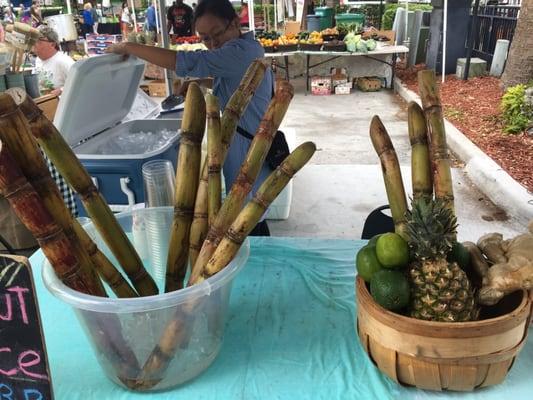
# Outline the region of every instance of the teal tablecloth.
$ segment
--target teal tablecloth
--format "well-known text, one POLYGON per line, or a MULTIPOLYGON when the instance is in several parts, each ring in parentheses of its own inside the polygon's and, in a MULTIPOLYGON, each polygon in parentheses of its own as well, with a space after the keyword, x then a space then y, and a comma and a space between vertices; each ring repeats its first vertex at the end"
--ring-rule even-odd
POLYGON ((57 400, 122 399, 247 399, 299 399, 423 399, 427 398, 496 399, 533 399, 533 339, 526 345, 504 383, 495 387, 467 394, 437 393, 402 387, 382 375, 367 358, 355 334, 354 255, 363 242, 359 241, 288 238, 253 238, 249 261, 234 282, 224 342, 220 353, 214 363, 199 377, 171 391, 152 394, 135 394, 117 387, 104 376, 71 309, 51 296, 43 286, 40 271, 43 257, 40 252, 31 258, 42 316, 55 395, 57 400))

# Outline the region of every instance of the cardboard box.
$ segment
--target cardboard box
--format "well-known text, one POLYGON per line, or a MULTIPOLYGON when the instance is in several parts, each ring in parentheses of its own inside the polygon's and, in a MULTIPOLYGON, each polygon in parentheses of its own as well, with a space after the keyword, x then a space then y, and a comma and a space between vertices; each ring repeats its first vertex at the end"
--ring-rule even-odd
POLYGON ((167 96, 165 80, 154 80, 148 83, 149 96, 153 97, 165 97, 167 96))
POLYGON ((351 82, 346 82, 348 83, 345 83, 335 86, 335 94, 338 95, 346 95, 351 93, 351 90, 352 86, 351 82))
POLYGON ((150 79, 156 79, 161 80, 165 78, 165 72, 164 68, 148 62, 146 62, 145 64, 144 77, 150 79))
POLYGON ((361 78, 357 78, 357 87, 362 91, 368 92, 377 91, 381 90, 382 84, 382 79, 377 77, 359 77, 361 78))
POLYGON ((346 68, 331 68, 330 73, 331 74, 332 86, 334 89, 337 85, 341 85, 347 82, 348 80, 347 72, 346 68))
POLYGON ((313 76, 311 79, 311 93, 314 95, 331 95, 332 91, 332 84, 331 77, 325 76, 313 76))
POLYGON ((286 21, 285 24, 285 35, 292 33, 293 34, 298 34, 301 30, 301 22, 297 21, 286 21))
POLYGON ((58 96, 54 95, 45 95, 34 99, 34 101, 38 107, 42 110, 44 115, 48 120, 53 121, 59 101, 58 96))

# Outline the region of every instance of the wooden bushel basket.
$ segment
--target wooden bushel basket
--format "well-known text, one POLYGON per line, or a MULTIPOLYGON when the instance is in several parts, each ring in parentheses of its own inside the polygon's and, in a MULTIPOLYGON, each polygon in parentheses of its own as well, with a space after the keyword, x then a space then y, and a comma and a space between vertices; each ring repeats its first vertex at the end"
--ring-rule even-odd
POLYGON ((357 315, 357 329, 362 346, 371 359, 384 374, 399 383, 427 390, 436 390, 471 391, 477 388, 498 384, 504 380, 516 357, 526 342, 532 305, 528 292, 514 292, 499 303, 500 309, 495 311, 496 316, 483 320, 461 323, 430 322, 407 317, 385 310, 373 300, 363 279, 358 276, 356 281, 357 315))

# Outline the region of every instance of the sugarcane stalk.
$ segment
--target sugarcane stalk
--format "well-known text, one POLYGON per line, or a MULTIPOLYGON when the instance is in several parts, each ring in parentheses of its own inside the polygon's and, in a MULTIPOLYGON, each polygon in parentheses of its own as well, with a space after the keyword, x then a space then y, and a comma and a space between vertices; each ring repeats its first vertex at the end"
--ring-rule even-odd
POLYGON ((418 84, 422 105, 427 122, 430 150, 430 154, 433 173, 433 181, 435 198, 442 199, 446 206, 454 213, 454 200, 450 158, 446 138, 445 128, 442 107, 439 90, 435 77, 435 72, 432 70, 423 70, 418 72, 418 84))
POLYGON ((33 235, 56 272, 59 278, 66 284, 74 289, 87 294, 98 294, 97 288, 87 274, 81 267, 78 260, 72 250, 72 246, 67 237, 48 212, 39 196, 24 176, 4 142, 0 141, 0 190, 2 194, 9 202, 17 216, 33 235))
POLYGON ((189 245, 190 228, 192 221, 196 196, 198 187, 201 158, 201 145, 205 128, 206 114, 206 107, 204 98, 199 86, 194 82, 189 85, 186 97, 182 122, 175 186, 174 211, 166 270, 165 291, 168 292, 182 288, 187 268, 189 245))
POLYGON ((208 171, 208 225, 211 226, 219 210, 221 205, 222 186, 221 188, 221 164, 220 160, 221 156, 222 146, 220 127, 220 111, 218 99, 215 95, 209 92, 206 96, 207 128, 207 149, 208 171))
POLYGON ((378 116, 373 116, 370 127, 370 135, 373 146, 380 159, 383 176, 387 195, 395 228, 395 232, 407 240, 406 227, 407 226, 406 215, 408 208, 399 162, 393 145, 389 135, 386 129, 378 116))
POLYGON ((226 233, 207 264, 204 268, 201 275, 196 283, 200 282, 219 272, 230 263, 246 238, 258 222, 268 207, 275 199, 293 177, 310 159, 313 155, 316 149, 315 143, 310 142, 305 142, 295 149, 262 184, 252 199, 239 214, 226 233))
POLYGON ((12 89, 5 92, 12 96, 29 122, 32 133, 37 139, 38 143, 67 182, 80 196, 86 210, 97 230, 126 273, 139 295, 144 296, 153 295, 159 292, 153 279, 146 271, 139 256, 117 221, 105 200, 93 183, 90 176, 65 140, 55 127, 43 114, 30 97, 26 95, 24 91, 12 89))
POLYGON ((410 102, 408 106, 408 129, 410 142, 412 150, 411 161, 412 186, 413 192, 413 200, 424 199, 428 201, 432 199, 433 193, 433 187, 431 166, 430 162, 428 140, 425 116, 420 106, 415 102, 410 102))
MULTIPOLYGON (((190 265, 194 265, 206 236, 208 229, 208 181, 201 175, 200 177, 195 203, 193 218, 191 225, 189 239, 189 259, 190 265)), ((203 162, 202 171, 207 161, 207 157, 203 162)))
POLYGON ((214 222, 210 227, 200 253, 191 273, 189 284, 196 281, 225 233, 242 208, 245 200, 251 189, 261 169, 273 139, 281 123, 293 96, 293 88, 287 81, 283 81, 278 85, 275 95, 271 101, 268 108, 252 141, 249 150, 236 179, 230 191, 220 209, 214 222))
MULTIPOLYGON (((221 120, 221 134, 223 146, 221 154, 220 164, 223 165, 237 125, 254 93, 257 89, 263 78, 266 70, 266 66, 261 60, 256 60, 249 66, 238 87, 229 100, 223 112, 221 120)), ((190 266, 195 265, 199 252, 207 234, 208 228, 208 199, 208 167, 207 162, 203 164, 195 205, 193 221, 191 226, 190 243, 190 266)))
POLYGON ((72 251, 78 260, 82 269, 90 276, 98 290, 98 296, 106 296, 105 290, 95 271, 95 267, 85 249, 81 244, 72 228, 73 217, 67 208, 56 184, 50 174, 43 156, 34 137, 32 136, 29 125, 13 100, 9 95, 0 94, 0 124, 2 128, 0 132, 0 138, 8 149, 28 181, 33 187, 42 200, 43 204, 67 237, 73 246, 72 251))

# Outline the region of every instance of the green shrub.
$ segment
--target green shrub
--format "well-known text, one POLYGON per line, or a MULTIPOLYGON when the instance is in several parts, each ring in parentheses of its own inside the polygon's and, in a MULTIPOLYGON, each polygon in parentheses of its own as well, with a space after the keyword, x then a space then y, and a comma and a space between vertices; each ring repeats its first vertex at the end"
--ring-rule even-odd
MULTIPOLYGON (((404 4, 386 4, 382 19, 382 30, 391 30, 394 20, 396 13, 396 9, 400 7, 401 8, 405 8, 404 4)), ((409 3, 408 11, 414 11, 418 10, 431 11, 433 7, 429 4, 409 3)))
POLYGON ((533 122, 533 106, 526 103, 525 92, 527 88, 533 86, 533 84, 526 85, 522 84, 519 84, 508 88, 502 98, 501 103, 502 114, 505 124, 504 130, 506 133, 515 134, 522 132, 533 122))

